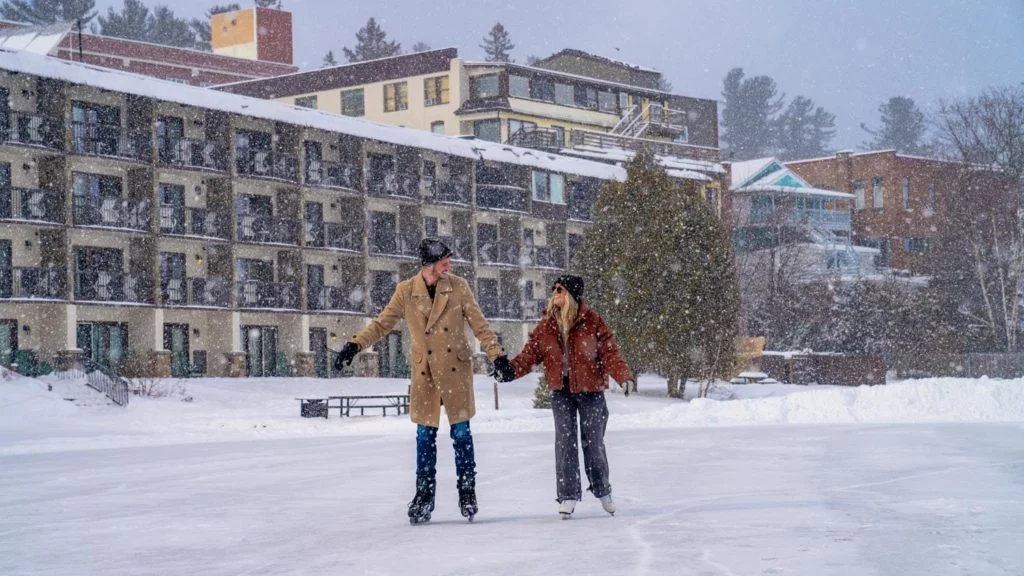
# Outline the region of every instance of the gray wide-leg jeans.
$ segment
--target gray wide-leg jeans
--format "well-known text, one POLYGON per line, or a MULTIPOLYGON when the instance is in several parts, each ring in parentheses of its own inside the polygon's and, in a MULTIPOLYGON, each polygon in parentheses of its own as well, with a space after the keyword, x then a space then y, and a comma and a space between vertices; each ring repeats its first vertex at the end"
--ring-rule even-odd
POLYGON ((604 437, 609 413, 603 392, 570 393, 564 388, 552 392, 552 406, 555 428, 556 480, 558 501, 582 499, 577 435, 581 438, 585 469, 589 484, 588 490, 599 498, 610 493, 609 470, 604 441, 604 437))

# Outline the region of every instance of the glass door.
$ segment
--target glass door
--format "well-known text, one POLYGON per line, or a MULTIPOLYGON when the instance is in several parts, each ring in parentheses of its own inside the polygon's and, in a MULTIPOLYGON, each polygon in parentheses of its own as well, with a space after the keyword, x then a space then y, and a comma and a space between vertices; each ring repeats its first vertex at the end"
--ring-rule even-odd
POLYGON ((160 257, 160 276, 162 299, 164 305, 186 305, 187 282, 185 268, 185 253, 171 253, 161 252, 160 257))
POLYGON ((329 369, 331 360, 328 356, 327 343, 327 330, 323 328, 310 328, 309 333, 310 351, 314 357, 314 367, 317 378, 325 378, 329 377, 329 369))
POLYGON ((161 163, 169 164, 179 164, 187 162, 190 158, 189 150, 184 145, 184 122, 182 118, 178 117, 161 116, 158 121, 157 127, 158 150, 161 163))
POLYGON ((128 349, 128 340, 127 325, 119 323, 78 323, 76 331, 76 347, 86 352, 90 360, 98 364, 114 369, 125 356, 128 349))
POLYGON ((186 324, 164 324, 163 333, 164 349, 171 351, 171 373, 172 377, 183 378, 188 376, 190 371, 189 360, 189 326, 186 324))
POLYGON ((278 375, 277 348, 277 328, 262 326, 242 326, 242 332, 243 346, 247 356, 247 365, 249 376, 254 377, 273 376, 278 375))
POLYGON ((316 202, 307 202, 305 205, 305 240, 307 246, 321 247, 325 246, 325 232, 323 212, 323 204, 316 202))
POLYGON ((0 297, 9 299, 12 295, 13 282, 12 255, 12 245, 10 240, 0 240, 0 297))
MULTIPOLYGON (((0 218, 12 218, 12 201, 13 191, 11 185, 11 172, 9 163, 0 163, 0 218)), ((17 214, 18 218, 23 218, 26 211, 23 206, 22 213, 17 214)), ((0 130, 2 130, 3 126, 0 126, 0 130)), ((3 133, 0 133, 0 137, 2 137, 3 133)))
POLYGON ((0 365, 10 367, 15 358, 15 353, 18 348, 17 335, 17 320, 0 320, 0 365))
POLYGON ((308 308, 311 310, 324 310, 330 308, 324 285, 324 267, 320 265, 307 265, 307 288, 308 308))

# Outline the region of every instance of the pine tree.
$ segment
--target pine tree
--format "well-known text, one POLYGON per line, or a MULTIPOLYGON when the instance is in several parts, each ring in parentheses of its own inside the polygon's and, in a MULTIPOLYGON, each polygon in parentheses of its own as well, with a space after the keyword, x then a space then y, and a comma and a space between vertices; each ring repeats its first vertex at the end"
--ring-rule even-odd
POLYGON ((767 76, 759 76, 745 79, 743 68, 733 68, 725 77, 723 85, 723 95, 725 102, 722 113, 722 134, 721 139, 728 147, 728 159, 745 160, 766 156, 771 151, 774 140, 774 117, 783 108, 784 96, 778 95, 774 80, 767 76))
POLYGON ((356 33, 357 42, 354 49, 343 47, 343 52, 349 62, 357 62, 395 56, 401 54, 401 43, 386 40, 387 34, 377 23, 375 18, 371 17, 363 28, 356 33))
POLYGON ((255 0, 255 4, 257 7, 277 9, 279 10, 283 8, 280 0, 255 0))
POLYGON ((432 50, 431 46, 424 42, 420 41, 414 44, 411 48, 411 53, 423 52, 432 50))
POLYGON ((58 22, 74 22, 81 20, 83 25, 89 23, 97 14, 95 10, 95 0, 5 0, 0 6, 0 17, 7 20, 37 24, 52 24, 58 22))
POLYGON ((101 16, 97 17, 98 25, 98 32, 102 35, 146 42, 148 33, 147 25, 150 15, 149 8, 139 0, 123 0, 123 6, 120 12, 115 12, 114 7, 108 7, 107 16, 101 16))
POLYGON ((515 48, 505 27, 498 21, 483 39, 483 43, 479 46, 485 50, 485 60, 489 62, 510 62, 510 52, 515 48))
POLYGON ((328 53, 324 56, 321 67, 330 67, 335 66, 338 64, 333 54, 333 51, 328 51, 328 53))
POLYGON ((172 9, 164 5, 158 5, 152 11, 139 0, 124 0, 121 12, 115 12, 113 8, 108 8, 107 16, 98 18, 98 32, 103 35, 153 43, 163 45, 190 48, 202 47, 203 43, 197 37, 195 29, 187 20, 176 17, 172 9))
POLYGON ((827 153, 828 143, 835 134, 834 124, 835 116, 820 107, 815 107, 813 100, 797 95, 775 121, 776 155, 783 160, 819 157, 827 153))
POLYGON ((595 223, 586 231, 574 262, 587 282, 588 302, 608 321, 627 361, 636 372, 651 370, 668 378, 668 394, 680 397, 679 383, 690 377, 711 378, 728 372, 733 362, 739 307, 738 286, 724 224, 701 197, 693 182, 682 185, 670 179, 651 153, 642 149, 628 165, 626 182, 611 182, 601 190, 595 208, 595 223))
POLYGON ((215 5, 206 11, 204 20, 193 18, 189 23, 197 39, 197 47, 204 50, 210 50, 212 37, 210 21, 213 15, 233 11, 240 10, 240 5, 235 3, 224 5, 215 5))
POLYGON ((187 20, 176 17, 173 11, 168 6, 158 5, 153 10, 147 22, 147 28, 146 41, 160 45, 187 48, 201 48, 202 44, 187 20))
POLYGON ((879 106, 881 126, 878 130, 869 129, 863 122, 860 127, 872 136, 873 140, 864 143, 863 148, 868 149, 896 149, 903 153, 927 155, 931 148, 924 143, 927 127, 925 116, 919 109, 912 98, 898 96, 891 98, 885 103, 879 106))

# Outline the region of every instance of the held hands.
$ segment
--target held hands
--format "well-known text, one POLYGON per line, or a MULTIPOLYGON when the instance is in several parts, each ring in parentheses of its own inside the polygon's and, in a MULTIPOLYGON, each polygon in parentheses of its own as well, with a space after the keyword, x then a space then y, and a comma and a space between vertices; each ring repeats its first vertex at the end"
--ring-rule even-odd
POLYGON ((338 354, 335 360, 334 366, 336 370, 341 371, 345 365, 350 365, 355 356, 359 351, 359 346, 354 342, 347 342, 338 354))
POLYGON ((494 377, 499 382, 509 382, 515 379, 515 371, 506 355, 503 355, 496 358, 493 363, 494 368, 490 375, 494 377))
POLYGON ((624 382, 623 381, 622 386, 624 390, 624 394, 627 398, 629 396, 631 391, 636 391, 636 383, 632 380, 628 380, 624 382))

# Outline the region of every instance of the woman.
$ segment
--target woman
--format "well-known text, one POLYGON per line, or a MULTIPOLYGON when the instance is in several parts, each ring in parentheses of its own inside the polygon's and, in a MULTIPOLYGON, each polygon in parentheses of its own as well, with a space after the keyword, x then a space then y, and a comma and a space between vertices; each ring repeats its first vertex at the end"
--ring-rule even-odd
POLYGON ((628 392, 635 379, 627 363, 622 359, 612 333, 600 316, 582 303, 584 279, 571 275, 564 275, 556 279, 545 316, 536 326, 522 352, 512 360, 510 368, 497 367, 498 381, 505 382, 519 378, 531 372, 534 365, 543 363, 546 380, 552 391, 552 409, 554 418, 558 510, 564 520, 572 516, 576 502, 581 499, 581 488, 577 436, 581 439, 589 490, 599 499, 605 511, 613 515, 616 508, 612 499, 608 465, 604 442, 608 413, 603 391, 608 387, 608 376, 612 377, 628 392))

